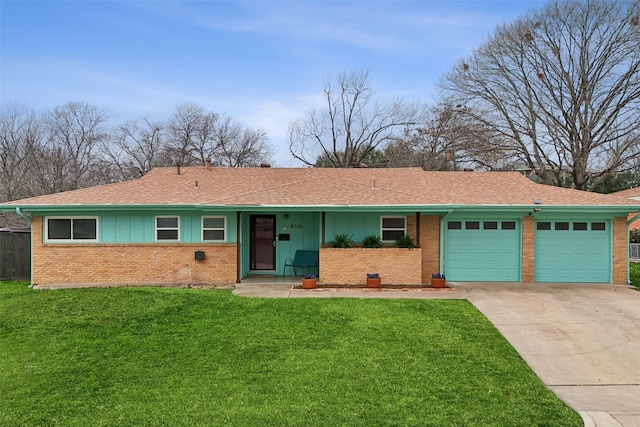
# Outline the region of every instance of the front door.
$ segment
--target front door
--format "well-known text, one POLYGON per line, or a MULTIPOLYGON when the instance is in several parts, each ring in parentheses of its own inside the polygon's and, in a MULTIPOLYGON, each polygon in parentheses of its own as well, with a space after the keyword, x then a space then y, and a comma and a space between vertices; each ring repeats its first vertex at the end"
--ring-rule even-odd
POLYGON ((275 243, 276 239, 275 228, 275 215, 250 215, 250 270, 275 270, 275 243))

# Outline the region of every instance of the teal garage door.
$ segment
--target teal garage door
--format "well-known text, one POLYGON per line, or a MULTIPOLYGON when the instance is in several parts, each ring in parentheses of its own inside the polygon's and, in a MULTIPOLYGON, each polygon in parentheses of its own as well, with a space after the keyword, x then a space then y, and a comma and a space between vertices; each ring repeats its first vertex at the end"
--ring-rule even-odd
POLYGON ((521 241, 520 222, 513 220, 450 220, 445 225, 445 273, 448 280, 455 281, 520 281, 521 259, 521 241))
POLYGON ((536 282, 600 283, 609 283, 611 279, 611 240, 610 223, 606 221, 541 221, 536 221, 535 240, 535 265, 534 270, 536 282))

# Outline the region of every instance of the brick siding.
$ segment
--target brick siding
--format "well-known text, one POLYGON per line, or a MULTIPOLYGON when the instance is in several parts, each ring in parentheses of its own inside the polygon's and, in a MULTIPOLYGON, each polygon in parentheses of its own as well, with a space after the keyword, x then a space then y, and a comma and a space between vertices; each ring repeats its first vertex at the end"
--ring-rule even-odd
POLYGON ((330 248, 320 248, 320 283, 340 285, 366 285, 366 273, 379 273, 383 284, 401 285, 418 284, 422 283, 422 273, 421 268, 422 252, 421 248, 410 249, 400 248, 350 248, 346 249, 330 248))
MULTIPOLYGON (((420 245, 422 249, 422 283, 430 283, 431 275, 433 273, 439 272, 440 238, 440 216, 434 215, 420 215, 420 245)), ((407 216, 407 233, 416 239, 416 216, 407 216)))
POLYGON ((533 216, 524 216, 522 220, 522 269, 521 274, 523 283, 534 283, 535 279, 535 220, 533 216))
POLYGON ((42 237, 42 217, 34 217, 32 225, 33 241, 33 283, 40 285, 70 284, 87 285, 202 285, 225 286, 233 285, 236 280, 236 244, 230 244, 83 244, 44 244, 42 237), (194 255, 197 250, 205 251, 205 260, 196 261, 194 255))
POLYGON ((629 250, 627 234, 627 217, 615 217, 613 220, 613 272, 612 283, 622 285, 627 284, 628 278, 628 254, 629 250))

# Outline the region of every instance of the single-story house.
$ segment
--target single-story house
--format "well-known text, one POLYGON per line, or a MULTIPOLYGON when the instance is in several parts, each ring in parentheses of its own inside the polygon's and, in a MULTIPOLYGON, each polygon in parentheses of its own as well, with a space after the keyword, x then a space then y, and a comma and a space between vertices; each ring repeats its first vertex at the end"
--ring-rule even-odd
POLYGON ((379 273, 386 284, 427 284, 433 272, 444 272, 449 281, 608 283, 626 285, 628 275, 628 238, 627 215, 638 210, 636 203, 622 198, 537 184, 516 172, 433 172, 415 168, 389 169, 366 168, 344 169, 316 168, 215 168, 207 164, 201 167, 157 168, 140 179, 3 203, 0 210, 16 212, 32 222, 32 283, 36 285, 71 284, 119 285, 142 284, 184 284, 231 285, 250 275, 294 275, 293 268, 284 265, 300 250, 317 252, 320 284, 364 284, 367 273, 379 273), (331 248, 327 243, 343 232, 357 243, 350 249, 331 248), (356 247, 367 235, 380 235, 384 247, 376 249, 356 247), (418 247, 411 249, 393 247, 396 237, 411 235, 418 247))

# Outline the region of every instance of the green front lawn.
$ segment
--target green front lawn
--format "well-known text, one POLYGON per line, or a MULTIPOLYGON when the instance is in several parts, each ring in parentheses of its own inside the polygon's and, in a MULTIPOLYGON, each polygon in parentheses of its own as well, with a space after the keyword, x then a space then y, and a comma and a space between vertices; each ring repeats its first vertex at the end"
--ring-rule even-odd
POLYGON ((504 338, 470 303, 460 300, 308 299, 256 299, 237 297, 226 291, 142 288, 80 289, 49 291, 29 290, 24 283, 4 282, 0 286, 0 425, 135 426, 430 426, 581 426, 581 418, 549 392, 504 338))

